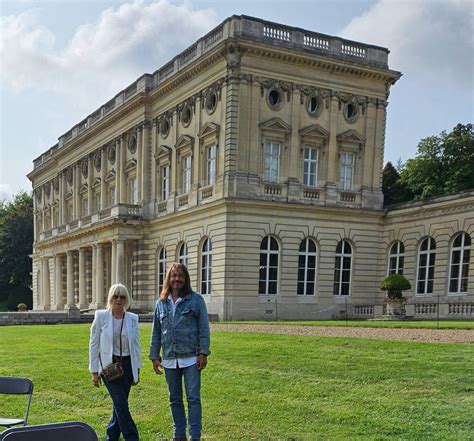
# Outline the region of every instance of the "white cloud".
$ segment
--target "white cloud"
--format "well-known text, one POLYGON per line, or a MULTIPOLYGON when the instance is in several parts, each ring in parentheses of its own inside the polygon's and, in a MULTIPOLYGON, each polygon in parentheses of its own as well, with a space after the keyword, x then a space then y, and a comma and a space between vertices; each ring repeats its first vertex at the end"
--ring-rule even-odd
POLYGON ((0 41, 1 65, 0 77, 3 84, 19 92, 31 88, 56 93, 60 96, 77 99, 77 107, 87 106, 91 112, 90 102, 108 99, 143 73, 153 71, 216 25, 218 21, 215 12, 209 9, 195 10, 189 5, 174 5, 165 0, 150 3, 143 0, 135 0, 117 7, 104 10, 97 22, 81 25, 65 47, 57 49, 55 35, 37 21, 33 12, 25 12, 15 16, 1 17, 0 41))
POLYGON ((408 74, 419 74, 424 76, 424 80, 441 83, 458 82, 460 86, 470 86, 474 72, 473 23, 473 6, 471 0, 378 0, 366 13, 353 19, 342 32, 343 37, 359 41, 368 42, 389 48, 391 52, 389 56, 390 67, 408 74))

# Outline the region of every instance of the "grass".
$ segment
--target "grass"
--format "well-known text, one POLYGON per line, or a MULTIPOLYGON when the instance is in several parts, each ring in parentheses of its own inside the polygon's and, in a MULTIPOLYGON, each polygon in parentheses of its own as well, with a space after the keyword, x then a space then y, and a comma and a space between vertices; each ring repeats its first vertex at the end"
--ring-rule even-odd
POLYGON ((304 326, 335 327, 343 327, 347 326, 354 327, 383 328, 409 328, 432 329, 462 329, 474 329, 474 320, 454 321, 440 320, 439 323, 435 321, 386 321, 382 320, 378 321, 370 320, 348 320, 347 322, 344 320, 326 320, 322 321, 241 321, 227 322, 230 324, 250 324, 281 325, 304 326))
MULTIPOLYGON (((362 339, 212 332, 212 352, 208 367, 203 374, 204 436, 210 440, 473 440, 474 378, 473 374, 474 344, 434 344, 362 339)), ((91 424, 102 437, 111 412, 111 401, 105 389, 92 387, 87 367, 89 325, 55 325, 0 327, 0 375, 28 376, 35 382, 30 424, 70 420, 80 420, 91 424)), ((151 325, 145 324, 141 327, 144 365, 141 382, 131 393, 131 408, 143 441, 158 440, 171 435, 171 419, 168 407, 165 379, 155 375, 146 357, 151 325)), ((2 416, 12 410, 12 405, 1 399, 2 416)))

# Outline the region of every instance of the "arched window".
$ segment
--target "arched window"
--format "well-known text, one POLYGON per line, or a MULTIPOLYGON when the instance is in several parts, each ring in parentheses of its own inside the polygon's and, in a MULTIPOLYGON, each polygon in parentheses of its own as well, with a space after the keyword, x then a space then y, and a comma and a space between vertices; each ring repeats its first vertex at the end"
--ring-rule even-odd
POLYGON ((278 272, 279 246, 277 240, 271 236, 267 236, 262 240, 260 248, 260 259, 259 282, 259 294, 269 295, 270 294, 277 294, 278 284, 278 272))
POLYGON ((458 234, 454 239, 451 246, 450 266, 449 287, 449 293, 466 293, 468 289, 469 263, 470 257, 471 237, 467 233, 463 232, 458 234))
POLYGON ((181 263, 187 267, 188 265, 188 248, 186 243, 182 243, 179 249, 179 263, 181 263))
POLYGON ((350 244, 347 240, 341 240, 338 244, 336 248, 334 282, 333 294, 339 296, 346 296, 350 294, 351 273, 352 259, 352 248, 350 244))
POLYGON ((389 253, 388 266, 387 275, 391 275, 396 273, 403 274, 404 265, 405 249, 404 244, 400 241, 396 241, 391 247, 389 253))
POLYGON ((166 265, 167 255, 166 250, 163 246, 159 251, 158 253, 157 268, 157 285, 158 294, 160 293, 163 286, 163 283, 166 276, 166 265))
POLYGON ((301 243, 299 248, 298 271, 297 294, 300 295, 314 295, 315 293, 316 260, 317 255, 317 251, 315 242, 309 238, 305 238, 301 243))
POLYGON ((433 289, 434 273, 436 253, 435 254, 436 247, 436 243, 434 239, 430 237, 427 237, 421 242, 418 255, 417 285, 417 295, 433 294, 433 289))
POLYGON ((212 266, 212 246, 211 241, 208 237, 203 243, 202 247, 201 260, 201 294, 211 294, 211 288, 212 266))

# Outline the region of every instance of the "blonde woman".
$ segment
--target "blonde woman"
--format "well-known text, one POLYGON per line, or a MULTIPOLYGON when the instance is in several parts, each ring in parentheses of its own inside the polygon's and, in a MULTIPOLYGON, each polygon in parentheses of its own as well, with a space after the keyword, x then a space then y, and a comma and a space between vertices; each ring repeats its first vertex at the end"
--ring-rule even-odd
POLYGON ((130 304, 130 298, 127 288, 121 284, 116 284, 110 287, 107 302, 107 310, 97 310, 90 330, 89 361, 89 370, 92 374, 92 382, 94 386, 99 387, 101 380, 101 373, 104 367, 121 359, 124 372, 122 377, 114 381, 103 380, 113 402, 113 413, 107 427, 107 435, 106 440, 111 441, 119 440, 121 432, 126 441, 134 441, 139 440, 137 428, 129 410, 128 399, 131 386, 138 384, 141 365, 140 335, 137 315, 126 311, 130 304))

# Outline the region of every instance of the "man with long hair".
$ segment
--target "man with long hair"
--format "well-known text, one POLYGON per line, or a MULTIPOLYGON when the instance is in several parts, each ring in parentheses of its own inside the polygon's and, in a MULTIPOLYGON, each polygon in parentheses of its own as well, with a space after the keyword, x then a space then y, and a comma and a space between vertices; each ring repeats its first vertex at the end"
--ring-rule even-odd
POLYGON ((186 440, 186 416, 183 401, 183 378, 188 406, 189 430, 191 440, 199 440, 201 436, 202 422, 202 411, 200 394, 201 380, 201 371, 207 366, 207 357, 210 353, 210 334, 207 310, 205 302, 201 295, 192 291, 190 277, 186 266, 180 263, 173 263, 168 271, 159 298, 156 303, 149 357, 157 374, 162 374, 163 367, 168 386, 171 411, 173 419, 173 441, 186 440))

